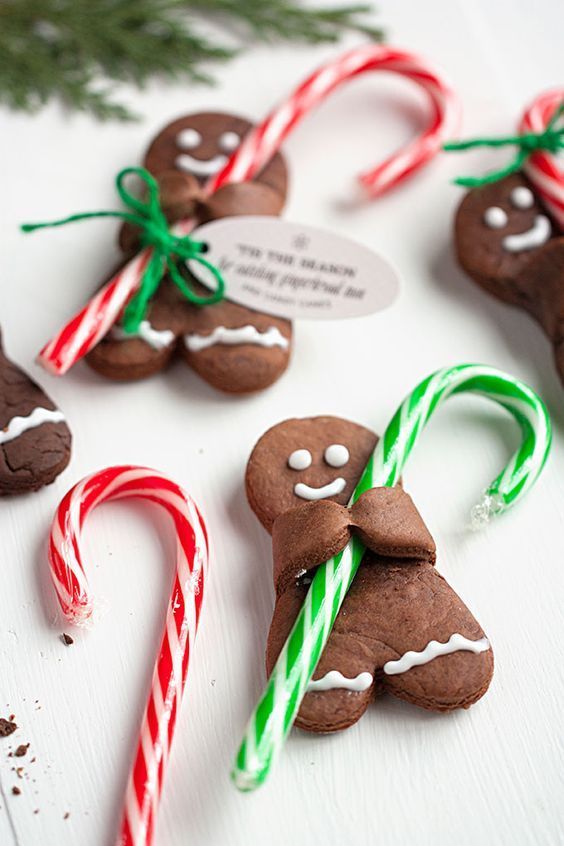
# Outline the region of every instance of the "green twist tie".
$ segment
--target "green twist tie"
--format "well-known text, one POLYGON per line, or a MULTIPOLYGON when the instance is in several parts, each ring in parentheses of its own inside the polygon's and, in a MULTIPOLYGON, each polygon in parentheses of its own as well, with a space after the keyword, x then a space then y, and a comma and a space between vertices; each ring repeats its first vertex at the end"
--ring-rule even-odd
POLYGON ((125 168, 116 176, 116 187, 121 201, 133 211, 101 211, 75 214, 57 221, 21 225, 22 232, 31 232, 43 228, 60 226, 74 222, 93 218, 116 217, 135 225, 141 230, 141 242, 143 246, 152 248, 153 253, 141 277, 139 289, 126 306, 123 318, 123 327, 126 332, 132 334, 136 332, 145 316, 149 302, 156 293, 167 269, 173 282, 188 301, 198 306, 204 306, 219 302, 224 298, 225 282, 219 269, 204 258, 202 254, 207 249, 205 244, 188 236, 177 236, 170 229, 159 200, 159 186, 154 177, 144 168, 125 168), (179 261, 194 260, 209 270, 217 282, 217 289, 208 296, 201 296, 189 287, 178 266, 179 261), (135 197, 124 187, 124 180, 130 175, 137 175, 148 187, 148 198, 146 202, 135 197))
POLYGON ((453 183, 466 187, 475 187, 496 182, 517 171, 521 170, 528 157, 533 153, 540 150, 556 154, 564 149, 564 124, 557 129, 556 125, 564 111, 564 102, 555 111, 545 131, 538 133, 530 133, 498 138, 481 138, 464 141, 456 141, 445 143, 442 148, 446 151, 457 151, 486 146, 491 147, 500 147, 508 145, 518 146, 518 151, 513 160, 506 166, 488 173, 481 177, 457 177, 453 183))

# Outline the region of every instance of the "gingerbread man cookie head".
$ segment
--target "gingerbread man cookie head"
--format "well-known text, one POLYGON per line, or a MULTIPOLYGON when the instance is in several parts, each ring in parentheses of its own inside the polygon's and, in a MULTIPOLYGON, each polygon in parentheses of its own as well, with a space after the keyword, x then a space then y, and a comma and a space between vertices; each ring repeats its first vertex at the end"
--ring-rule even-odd
POLYGON ((467 193, 458 210, 455 226, 456 247, 460 263, 471 276, 500 285, 516 278, 538 250, 557 234, 552 221, 527 178, 521 173, 515 173, 497 182, 474 188, 467 193))
POLYGON ((270 532, 276 518, 286 511, 309 502, 328 499, 343 505, 347 503, 376 445, 377 437, 369 429, 341 418, 324 416, 287 420, 269 429, 256 444, 248 462, 246 474, 247 495, 251 506, 266 529, 270 532))
MULTIPOLYGON (((187 175, 202 186, 222 169, 230 157, 238 148, 242 140, 252 127, 251 123, 244 118, 220 112, 207 112, 184 116, 166 126, 152 142, 145 156, 144 165, 153 175, 160 177, 163 173, 173 171, 187 175)), ((269 187, 284 199, 287 191, 287 172, 284 160, 278 152, 254 179, 269 187)))

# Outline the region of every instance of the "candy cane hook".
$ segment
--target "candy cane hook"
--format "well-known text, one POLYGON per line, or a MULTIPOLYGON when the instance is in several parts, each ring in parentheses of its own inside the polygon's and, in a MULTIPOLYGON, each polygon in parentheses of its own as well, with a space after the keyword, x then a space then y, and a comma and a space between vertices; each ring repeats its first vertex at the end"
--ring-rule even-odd
MULTIPOLYGON (((554 153, 539 150, 533 153, 525 163, 524 169, 540 197, 554 217, 561 230, 564 230, 564 166, 554 153)), ((531 132, 539 133, 545 130, 558 109, 564 102, 564 88, 560 87, 546 92, 537 97, 524 113, 518 130, 523 133, 531 132)))
POLYGON ((423 166, 438 153, 449 134, 457 130, 460 117, 460 104, 452 88, 426 60, 414 54, 383 45, 366 45, 346 53, 322 66, 297 87, 292 94, 268 115, 264 121, 249 132, 236 152, 217 175, 208 182, 208 191, 214 191, 223 184, 251 180, 276 153, 285 139, 304 116, 317 106, 341 84, 365 72, 388 71, 402 75, 420 86, 426 94, 431 112, 429 124, 419 137, 375 167, 361 174, 359 180, 372 198, 378 196, 391 188, 423 166))
MULTIPOLYGON (((396 485, 407 460, 428 421, 439 406, 451 396, 465 392, 476 393, 495 401, 511 413, 521 427, 522 443, 504 469, 489 486, 474 514, 479 522, 503 512, 524 496, 539 476, 547 458, 551 442, 551 423, 544 403, 529 387, 492 368, 478 365, 461 365, 436 372, 419 384, 400 406, 377 445, 351 498, 351 505, 369 488, 396 485)), ((265 690, 249 722, 232 771, 232 777, 239 790, 253 790, 265 781, 291 728, 341 606, 361 563, 365 548, 354 534, 344 550, 317 568, 306 598, 288 638, 280 653, 265 690)))
POLYGON ((205 524, 193 500, 179 486, 157 471, 135 466, 118 466, 103 470, 83 479, 66 494, 57 511, 51 529, 48 553, 52 579, 65 618, 74 623, 84 623, 92 615, 92 600, 80 549, 82 529, 89 513, 102 502, 129 497, 139 497, 162 506, 172 516, 177 536, 176 574, 167 613, 164 634, 155 667, 150 694, 142 722, 137 754, 128 782, 118 846, 149 846, 153 837, 156 813, 163 785, 165 765, 168 760, 178 710, 180 705, 197 628, 204 592, 204 581, 208 560, 208 544, 205 524))

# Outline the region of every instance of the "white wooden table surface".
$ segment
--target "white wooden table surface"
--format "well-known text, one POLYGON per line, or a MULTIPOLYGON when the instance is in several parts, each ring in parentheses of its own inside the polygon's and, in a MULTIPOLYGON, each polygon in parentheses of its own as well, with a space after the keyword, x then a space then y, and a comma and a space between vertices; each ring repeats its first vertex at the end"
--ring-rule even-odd
MULTIPOLYGON (((72 464, 53 485, 37 494, 0 503, 0 715, 17 714, 18 734, 0 742, 0 845, 97 846, 112 843, 160 633, 171 575, 172 538, 166 520, 140 505, 119 504, 100 510, 91 518, 85 546, 100 612, 91 630, 74 632, 75 646, 62 646, 44 548, 53 510, 68 487, 88 472, 114 463, 135 462, 157 466, 184 484, 205 509, 215 548, 209 591, 167 778, 156 839, 163 846, 362 844, 558 844, 564 842, 562 761, 563 629, 563 396, 544 336, 527 316, 488 299, 457 270, 451 255, 451 218, 460 195, 449 179, 492 163, 485 154, 446 157, 389 197, 358 209, 347 208, 354 174, 410 136, 421 123, 421 99, 408 83, 383 75, 359 80, 336 93, 285 145, 293 175, 287 218, 327 226, 374 247, 394 263, 403 277, 401 298, 388 312, 340 325, 337 344, 334 325, 300 324, 292 368, 273 389, 256 397, 232 400, 213 392, 181 364, 151 381, 125 386, 107 383, 81 364, 62 380, 49 377, 32 363, 42 343, 87 297, 115 260, 113 223, 87 223, 30 237, 18 234, 17 223, 116 205, 112 182, 118 169, 137 162, 150 137, 168 120, 187 111, 226 107, 258 119, 334 48, 255 49, 222 71, 216 89, 151 86, 143 95, 126 89, 123 94, 146 116, 142 124, 100 126, 52 106, 34 118, 1 113, 1 321, 8 351, 43 383, 67 414, 75 436, 72 464), (273 603, 270 542, 246 503, 241 481, 249 450, 266 427, 288 416, 334 412, 382 430, 398 403, 420 378, 439 366, 469 360, 484 361, 517 375, 542 393, 553 415, 556 442, 545 474, 525 503, 478 535, 465 530, 469 507, 518 442, 514 424, 494 407, 475 398, 451 402, 432 423, 404 478, 439 543, 439 567, 477 616, 494 644, 497 670, 489 694, 469 711, 441 717, 384 698, 349 732, 327 738, 294 733, 270 782, 255 795, 238 795, 228 779, 229 766, 244 725, 264 683, 263 654, 273 603), (19 781, 6 754, 15 741, 32 743, 19 781)), ((464 102, 466 135, 510 133, 523 106, 544 88, 561 81, 563 13, 557 0, 381 2, 379 18, 389 29, 391 43, 423 53, 447 70, 464 102)))

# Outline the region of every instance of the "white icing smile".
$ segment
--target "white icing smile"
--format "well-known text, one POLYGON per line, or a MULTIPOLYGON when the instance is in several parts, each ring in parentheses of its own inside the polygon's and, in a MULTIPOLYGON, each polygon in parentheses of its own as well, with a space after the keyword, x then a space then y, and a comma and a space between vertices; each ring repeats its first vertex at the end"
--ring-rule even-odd
POLYGON ((58 410, 51 410, 43 408, 35 408, 27 417, 17 416, 11 419, 6 427, 0 430, 0 445, 15 439, 28 430, 39 426, 44 423, 50 422, 54 423, 63 422, 65 418, 62 412, 58 410))
POLYGON ((207 177, 215 175, 227 162, 227 155, 219 154, 209 159, 203 160, 194 158, 189 153, 182 153, 176 157, 175 164, 178 169, 191 173, 197 177, 207 177))
POLYGON ((269 348, 275 347, 288 348, 289 342, 276 327, 269 327, 265 332, 261 332, 251 325, 233 329, 222 326, 218 326, 208 335, 189 334, 184 336, 184 343, 190 351, 197 352, 216 345, 236 345, 251 344, 269 348))
POLYGON ((551 233, 551 225, 549 219, 544 215, 539 214, 535 218, 533 226, 528 230, 522 233, 505 236, 502 242, 504 248, 511 252, 515 252, 532 249, 541 246, 549 240, 551 233))
POLYGON ((314 488, 304 483, 297 483, 294 487, 294 493, 301 498, 308 500, 318 500, 340 494, 346 488, 346 482, 344 478, 338 477, 331 482, 319 488, 314 488))
POLYGON ((144 341, 154 349, 161 350, 171 346, 175 339, 174 333, 170 330, 157 330, 146 320, 142 320, 136 333, 127 333, 122 327, 114 326, 111 331, 110 338, 117 340, 126 340, 134 338, 139 338, 144 341))
POLYGON ((400 659, 386 662, 383 668, 384 674, 391 675, 403 673, 414 667, 428 663, 437 657, 450 654, 459 651, 470 651, 476 654, 486 651, 491 648, 488 639, 484 637, 474 641, 469 639, 458 633, 454 633, 445 644, 434 640, 430 641, 422 651, 407 651, 400 659))
POLYGON ((335 689, 344 689, 355 692, 361 692, 370 688, 373 682, 373 676, 368 672, 363 672, 352 678, 346 678, 340 671, 332 670, 318 680, 310 680, 306 692, 320 692, 335 689))

